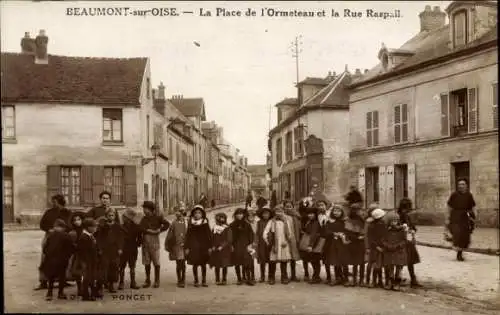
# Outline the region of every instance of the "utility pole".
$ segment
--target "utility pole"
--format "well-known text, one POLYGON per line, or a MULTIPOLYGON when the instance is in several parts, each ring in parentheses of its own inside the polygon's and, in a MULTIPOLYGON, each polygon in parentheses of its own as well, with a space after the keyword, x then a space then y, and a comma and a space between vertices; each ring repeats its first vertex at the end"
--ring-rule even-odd
POLYGON ((294 41, 291 44, 292 57, 295 58, 296 66, 296 84, 298 84, 299 80, 299 56, 302 51, 302 49, 301 47, 303 43, 302 42, 302 35, 297 35, 299 36, 296 36, 294 41))

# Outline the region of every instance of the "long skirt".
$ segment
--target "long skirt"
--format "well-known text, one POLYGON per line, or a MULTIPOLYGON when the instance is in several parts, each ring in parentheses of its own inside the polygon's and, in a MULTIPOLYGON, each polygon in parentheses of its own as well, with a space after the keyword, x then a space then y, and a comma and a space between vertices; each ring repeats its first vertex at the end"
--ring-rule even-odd
POLYGON ((457 247, 458 248, 464 249, 469 247, 471 239, 471 233, 469 223, 466 221, 463 222, 455 223, 450 224, 450 231, 452 235, 453 242, 453 246, 457 247))
POLYGON ((407 255, 408 265, 412 265, 417 264, 421 262, 419 254, 417 249, 415 243, 408 241, 407 244, 406 249, 407 255))
POLYGON ((357 240, 353 240, 347 245, 347 249, 349 253, 347 260, 348 265, 360 265, 365 263, 365 244, 363 239, 355 239, 357 240))

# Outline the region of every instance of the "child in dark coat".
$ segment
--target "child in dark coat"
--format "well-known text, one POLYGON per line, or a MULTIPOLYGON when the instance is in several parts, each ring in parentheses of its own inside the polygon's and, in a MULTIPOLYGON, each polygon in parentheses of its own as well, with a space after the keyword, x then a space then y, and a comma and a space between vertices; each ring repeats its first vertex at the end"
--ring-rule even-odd
POLYGON ((185 251, 187 258, 187 263, 193 266, 194 286, 199 288, 198 268, 201 267, 202 277, 202 281, 201 285, 204 287, 208 287, 206 280, 206 267, 209 262, 210 253, 212 241, 211 240, 211 232, 208 220, 204 208, 200 205, 196 205, 191 212, 187 231, 185 247, 185 251))
POLYGON ((141 221, 140 225, 142 232, 142 262, 145 267, 146 279, 143 287, 147 288, 151 286, 151 262, 154 267, 154 282, 153 287, 157 289, 160 285, 160 243, 159 234, 165 231, 169 228, 170 224, 162 215, 156 214, 154 201, 145 201, 142 206, 144 212, 144 216, 141 221))
POLYGON ((316 246, 322 235, 321 231, 321 227, 318 218, 318 210, 315 208, 308 208, 307 213, 308 220, 303 228, 303 232, 300 243, 299 248, 302 251, 301 256, 308 262, 310 262, 313 268, 313 276, 310 282, 312 284, 317 284, 321 283, 320 274, 320 270, 321 266, 320 261, 322 252, 314 252, 313 250, 316 246))
POLYGON ((47 300, 52 300, 53 294, 54 282, 57 280, 59 284, 58 299, 68 299, 64 293, 64 288, 66 280, 66 271, 70 258, 74 251, 74 245, 70 236, 66 231, 67 227, 66 223, 62 219, 57 219, 54 224, 54 231, 49 233, 46 243, 44 245, 43 251, 45 258, 40 267, 40 271, 44 273, 48 280, 48 289, 46 297, 47 300))
POLYGON ((234 220, 230 225, 233 243, 232 241, 233 250, 232 261, 236 271, 238 281, 237 284, 242 286, 243 282, 242 271, 245 279, 248 285, 253 285, 255 284, 251 277, 251 268, 253 264, 253 258, 251 254, 253 248, 254 234, 251 226, 246 219, 245 214, 245 209, 237 208, 234 214, 234 220))
POLYGON ((405 228, 400 224, 400 220, 398 214, 392 211, 387 214, 385 219, 388 225, 387 230, 382 240, 383 250, 383 258, 386 275, 388 275, 389 280, 386 285, 386 289, 399 290, 400 282, 401 281, 400 274, 403 266, 407 265, 407 250, 406 252, 407 241, 405 228))
POLYGON ((382 242, 386 231, 386 226, 383 218, 386 214, 385 210, 379 209, 374 209, 371 214, 373 221, 368 225, 367 235, 369 247, 369 262, 373 270, 373 282, 371 287, 383 287, 382 271, 383 263, 383 246, 382 242))
POLYGON ((120 262, 120 255, 122 254, 123 244, 123 231, 120 225, 115 218, 115 210, 110 208, 106 212, 104 219, 100 221, 95 235, 97 242, 99 257, 99 270, 98 289, 101 293, 104 284, 107 284, 108 291, 115 294, 114 283, 118 281, 118 277, 120 262))
POLYGON ((353 266, 353 273, 352 282, 347 284, 350 286, 364 286, 365 266, 365 214, 363 209, 352 204, 350 213, 345 225, 347 238, 349 243, 347 246, 349 254, 347 264, 353 266), (358 276, 358 271, 359 273, 359 279, 358 276))
POLYGON ((260 219, 257 223, 256 249, 257 251, 257 261, 259 265, 260 269, 260 278, 259 282, 263 283, 265 282, 265 278, 266 264, 269 265, 270 254, 271 248, 266 242, 263 237, 264 230, 270 219, 272 218, 273 214, 272 210, 264 206, 259 214, 260 219))
POLYGON ((123 251, 120 258, 119 275, 119 282, 118 289, 123 291, 124 287, 125 268, 126 268, 128 264, 130 275, 130 289, 140 289, 136 282, 135 273, 136 264, 138 256, 138 248, 142 242, 142 236, 140 227, 135 221, 138 215, 133 209, 127 209, 122 217, 122 225, 121 225, 123 232, 123 251))
POLYGON ((96 284, 98 261, 98 253, 97 242, 94 236, 96 232, 97 224, 93 218, 85 218, 82 224, 83 228, 83 232, 78 241, 77 249, 78 253, 77 254, 81 260, 83 273, 82 274, 82 297, 84 301, 94 301, 98 295, 96 284))
POLYGON ((231 265, 232 243, 232 232, 227 223, 227 217, 225 213, 218 213, 215 217, 216 224, 214 226, 212 230, 212 236, 211 238, 212 242, 211 246, 210 265, 211 267, 215 267, 215 276, 217 285, 227 285, 227 268, 231 265), (222 282, 221 279, 221 269, 222 271, 222 282))
POLYGON ((252 260, 252 264, 250 268, 251 281, 255 283, 255 266, 257 235, 257 230, 259 218, 257 215, 257 213, 256 209, 252 208, 248 209, 246 209, 246 214, 247 220, 251 226, 254 234, 253 239, 254 240, 252 246, 251 254, 253 259, 252 260))
POLYGON ((415 273, 414 265, 420 263, 420 258, 415 242, 416 227, 413 223, 409 214, 412 209, 412 204, 411 200, 407 198, 403 198, 400 202, 399 206, 398 211, 402 225, 405 226, 408 232, 409 236, 407 239, 407 254, 408 262, 407 267, 410 275, 411 283, 410 284, 412 288, 417 288, 421 287, 417 280, 415 273))
POLYGON ((182 207, 177 207, 175 215, 176 215, 176 219, 171 225, 167 233, 165 241, 165 248, 168 253, 169 251, 169 259, 177 262, 176 263, 177 287, 181 288, 185 288, 185 274, 186 268, 185 245, 188 224, 185 218, 186 214, 182 207))
POLYGON ((335 203, 330 213, 330 217, 324 227, 324 234, 326 239, 325 246, 325 253, 326 263, 330 270, 330 266, 334 266, 335 281, 331 280, 330 283, 331 286, 335 285, 344 284, 348 281, 348 270, 347 266, 349 251, 348 252, 345 224, 346 220, 344 210, 341 205, 335 203))
POLYGON ((82 280, 83 272, 81 260, 78 254, 78 242, 83 232, 83 221, 86 216, 84 212, 77 211, 72 214, 72 216, 70 220, 71 224, 71 229, 69 233, 73 243, 75 251, 70 260, 66 277, 67 280, 70 279, 75 281, 77 285, 77 295, 82 297, 82 289, 81 291, 82 284, 82 280))

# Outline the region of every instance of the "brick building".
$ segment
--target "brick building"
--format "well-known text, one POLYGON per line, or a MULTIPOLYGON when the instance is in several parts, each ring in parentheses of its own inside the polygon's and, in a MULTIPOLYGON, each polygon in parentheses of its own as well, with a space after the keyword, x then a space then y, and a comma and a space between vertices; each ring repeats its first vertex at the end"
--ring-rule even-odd
MULTIPOLYGON (((152 180, 152 166, 141 167, 143 158, 152 156, 146 138, 147 123, 155 114, 151 94, 149 62, 147 58, 118 59, 114 58, 92 58, 57 56, 47 53, 48 38, 43 30, 35 39, 30 38, 28 33, 22 40, 22 53, 1 53, 2 84, 1 88, 3 193, 4 222, 12 222, 15 216, 38 217, 47 206, 52 194, 61 193, 65 196, 69 207, 75 209, 89 207, 99 202, 99 193, 104 189, 110 190, 112 203, 115 207, 135 206, 145 198, 143 182, 147 183, 152 180)), ((159 158, 158 167, 161 171, 166 165, 165 159, 159 158)))
POLYGON ((345 88, 351 81, 351 75, 347 70, 338 75, 330 73, 326 78, 307 78, 297 84, 298 98, 287 98, 277 104, 278 112, 278 124, 269 133, 269 149, 271 153, 271 173, 272 189, 276 191, 278 199, 290 198, 296 201, 308 194, 314 184, 317 184, 327 197, 333 199, 338 199, 345 193, 349 185, 348 164, 348 120, 349 114, 348 95, 345 88))
POLYGON ((350 133, 352 177, 357 179, 359 188, 365 196, 367 203, 377 201, 385 209, 393 209, 404 195, 413 200, 421 219, 428 221, 443 222, 447 199, 455 187, 457 177, 470 178, 470 189, 476 200, 480 224, 487 225, 498 224, 498 93, 497 86, 498 65, 497 32, 497 5, 491 1, 471 2, 454 1, 444 12, 438 7, 427 6, 420 15, 421 31, 398 49, 382 46, 378 53, 380 63, 350 86, 350 133), (445 25, 446 15, 451 22, 445 25))

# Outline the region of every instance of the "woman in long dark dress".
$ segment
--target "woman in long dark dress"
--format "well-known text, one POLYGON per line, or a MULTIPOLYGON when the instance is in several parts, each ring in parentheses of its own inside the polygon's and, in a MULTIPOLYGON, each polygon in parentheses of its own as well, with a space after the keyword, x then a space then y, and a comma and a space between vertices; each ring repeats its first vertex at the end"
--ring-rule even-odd
POLYGON ((457 252, 456 260, 460 261, 464 261, 463 254, 463 250, 469 247, 472 233, 474 228, 474 221, 476 217, 474 211, 476 204, 472 195, 468 189, 468 183, 467 179, 459 179, 457 183, 458 189, 452 193, 447 203, 449 211, 449 217, 447 223, 447 227, 452 236, 453 245, 457 252))

